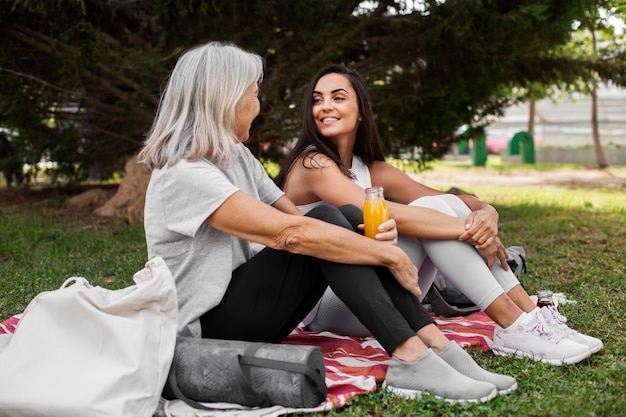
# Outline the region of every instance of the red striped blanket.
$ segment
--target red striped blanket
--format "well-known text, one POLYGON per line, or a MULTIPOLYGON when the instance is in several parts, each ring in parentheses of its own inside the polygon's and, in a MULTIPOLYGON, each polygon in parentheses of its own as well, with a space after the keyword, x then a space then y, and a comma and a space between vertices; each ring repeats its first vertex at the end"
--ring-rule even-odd
MULTIPOLYGON (((326 368, 326 382, 328 386, 328 396, 326 401, 319 407, 312 411, 342 407, 350 398, 376 390, 377 384, 383 381, 386 373, 389 357, 374 337, 360 338, 348 337, 329 332, 310 332, 299 326, 286 340, 285 343, 311 345, 319 346, 324 357, 326 368)), ((493 335, 494 322, 481 311, 467 316, 450 318, 440 317, 435 317, 438 326, 448 338, 455 341, 464 347, 472 347, 485 351, 490 350, 486 339, 492 339, 493 335)), ((19 321, 19 315, 9 318, 0 324, 0 334, 14 332, 19 321)), ((281 415, 277 413, 271 415, 281 415)))
POLYGON ((13 316, 6 320, 1 323, 0 324, 0 334, 7 334, 11 333, 11 334, 15 332, 15 329, 19 321, 19 315, 15 315, 17 316, 13 316))

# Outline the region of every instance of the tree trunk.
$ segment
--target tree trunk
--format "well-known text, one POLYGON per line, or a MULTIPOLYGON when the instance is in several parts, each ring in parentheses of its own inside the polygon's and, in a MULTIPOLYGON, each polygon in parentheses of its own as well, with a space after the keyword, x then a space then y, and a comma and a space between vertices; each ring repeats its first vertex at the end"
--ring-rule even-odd
POLYGON ((136 224, 143 223, 145 196, 147 187, 151 173, 147 168, 137 162, 137 156, 133 156, 126 164, 124 177, 115 195, 103 205, 93 212, 97 215, 112 217, 121 217, 126 219, 131 225, 136 224))
POLYGON ((608 167, 608 163, 606 159, 601 145, 599 131, 597 109, 597 97, 596 84, 594 80, 593 82, 591 92, 592 115, 591 116, 592 133, 593 141, 593 146, 597 164, 599 169, 604 169, 608 167))
MULTIPOLYGON (((608 164, 603 151, 600 140, 597 111, 597 83, 595 79, 593 79, 591 89, 591 102, 592 106, 591 111, 591 122, 592 128, 593 146, 597 164, 600 169, 604 169, 608 167, 608 164)), ((593 54, 595 58, 597 52, 596 45, 596 35, 595 30, 591 30, 593 54)))
POLYGON ((536 99, 534 90, 531 86, 529 100, 529 111, 528 128, 527 130, 533 139, 534 137, 535 122, 536 106, 536 99))

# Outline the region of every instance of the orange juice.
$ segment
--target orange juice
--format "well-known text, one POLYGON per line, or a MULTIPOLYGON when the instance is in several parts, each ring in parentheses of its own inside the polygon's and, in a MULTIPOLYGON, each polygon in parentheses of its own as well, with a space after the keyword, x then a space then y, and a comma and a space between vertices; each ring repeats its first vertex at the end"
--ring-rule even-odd
POLYGON ((387 206, 382 194, 382 188, 380 194, 376 199, 370 198, 370 194, 368 193, 365 201, 363 214, 364 218, 364 228, 365 236, 372 238, 378 233, 378 226, 389 219, 387 206))

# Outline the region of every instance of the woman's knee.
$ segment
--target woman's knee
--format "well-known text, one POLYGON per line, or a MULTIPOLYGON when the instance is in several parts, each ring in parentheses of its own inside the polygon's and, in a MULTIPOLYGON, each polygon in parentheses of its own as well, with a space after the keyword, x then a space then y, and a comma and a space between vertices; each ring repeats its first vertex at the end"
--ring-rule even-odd
POLYGON ((460 199, 458 195, 452 194, 444 194, 439 196, 451 209, 455 211, 456 214, 460 217, 467 217, 471 213, 471 209, 460 199))
POLYGON ((312 209, 306 213, 306 216, 318 219, 328 223, 340 226, 345 228, 354 230, 352 223, 349 219, 347 219, 342 210, 338 208, 328 204, 324 203, 312 209))
POLYGON ((358 225, 363 223, 363 213, 361 209, 356 206, 351 204, 347 204, 339 207, 340 211, 349 222, 354 230, 358 230, 358 225))
POLYGON ((426 196, 416 199, 408 205, 413 206, 428 208, 432 209, 451 216, 456 216, 455 212, 450 206, 447 201, 439 196, 426 196))

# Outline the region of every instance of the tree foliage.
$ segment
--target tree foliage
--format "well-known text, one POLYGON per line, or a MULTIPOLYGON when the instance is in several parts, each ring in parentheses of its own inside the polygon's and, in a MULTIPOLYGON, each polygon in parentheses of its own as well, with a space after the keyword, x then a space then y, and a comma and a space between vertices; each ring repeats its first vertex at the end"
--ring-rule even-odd
POLYGON ((301 96, 306 83, 324 64, 341 63, 359 71, 370 84, 379 124, 389 151, 398 152, 411 148, 419 150, 419 158, 426 160, 443 156, 455 139, 454 132, 462 125, 480 126, 492 115, 499 115, 511 101, 511 88, 536 83, 575 82, 584 67, 594 66, 601 77, 623 83, 624 51, 603 62, 554 52, 570 39, 573 25, 598 5, 595 0, 460 0, 396 1, 388 0, 364 3, 359 0, 239 0, 188 1, 156 0, 0 0, 0 126, 14 131, 11 142, 22 162, 34 164, 42 158, 60 162, 63 172, 75 178, 107 176, 123 166, 124 159, 138 150, 151 123, 160 91, 177 58, 186 48, 211 40, 226 40, 264 56, 267 68, 262 88, 262 111, 253 128, 249 145, 259 157, 278 160, 299 129, 301 96))

